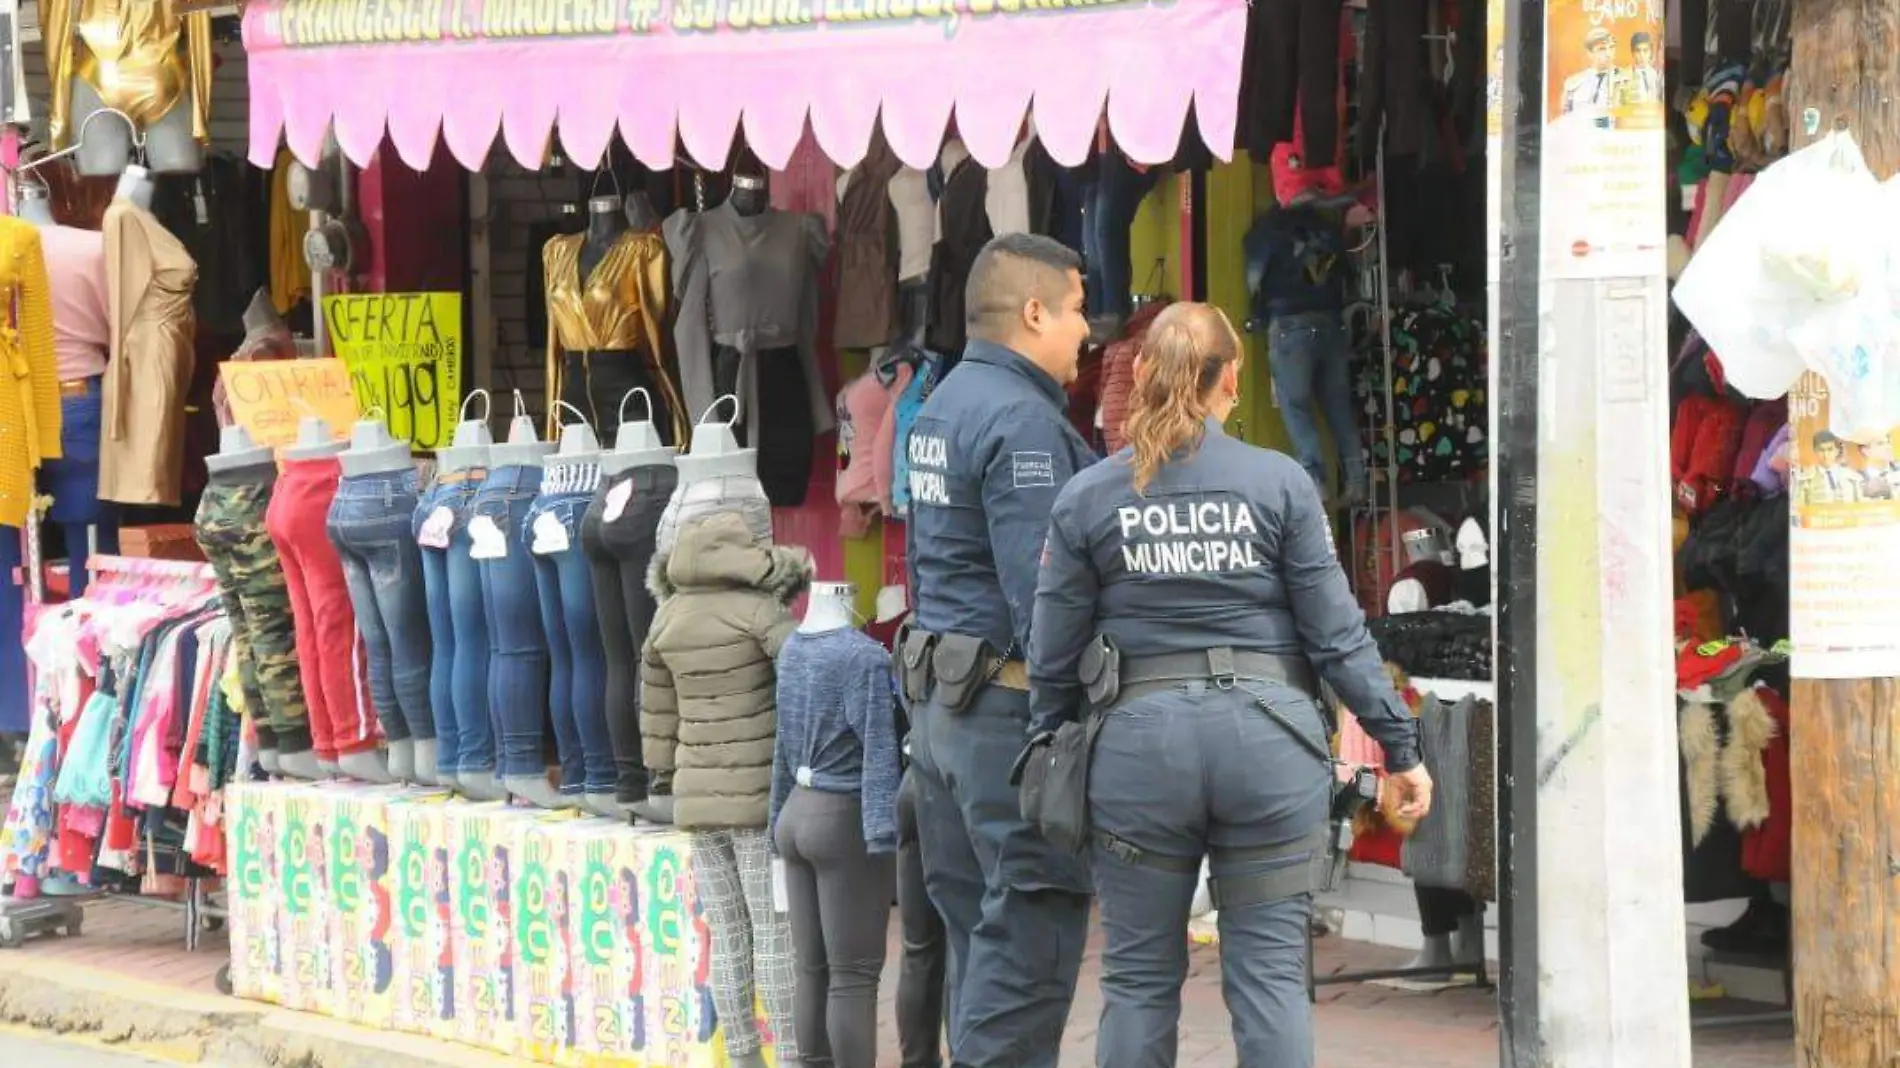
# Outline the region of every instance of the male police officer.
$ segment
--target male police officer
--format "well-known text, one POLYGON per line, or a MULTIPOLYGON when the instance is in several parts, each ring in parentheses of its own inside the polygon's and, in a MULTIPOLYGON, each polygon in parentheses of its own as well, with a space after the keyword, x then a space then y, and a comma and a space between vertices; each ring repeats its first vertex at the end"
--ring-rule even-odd
POLYGON ((944 917, 951 948, 951 1061, 959 1068, 1054 1068, 1079 969, 1090 908, 1085 861, 1055 852, 1022 817, 1008 773, 1025 737, 1029 707, 1025 663, 1041 551, 1055 494, 1095 455, 1067 420, 1064 386, 1075 378, 1080 350, 1088 335, 1079 258, 1047 237, 1015 234, 993 240, 979 254, 967 284, 967 344, 960 363, 924 404, 907 441, 911 506, 907 535, 914 601, 913 625, 900 643, 899 664, 914 720, 911 742, 919 835, 929 895, 944 917))

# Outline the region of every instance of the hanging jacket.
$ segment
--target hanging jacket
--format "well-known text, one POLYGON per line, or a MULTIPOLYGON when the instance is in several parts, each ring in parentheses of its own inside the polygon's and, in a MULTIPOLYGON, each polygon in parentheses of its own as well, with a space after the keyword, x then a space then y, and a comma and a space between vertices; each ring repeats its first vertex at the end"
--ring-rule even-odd
POLYGON ((776 726, 774 659, 796 624, 787 607, 810 583, 813 567, 809 553, 798 547, 776 546, 754 535, 740 514, 722 510, 682 524, 671 551, 654 555, 646 583, 659 605, 642 652, 640 719, 644 764, 658 775, 671 775, 676 825, 684 831, 767 826, 776 726))

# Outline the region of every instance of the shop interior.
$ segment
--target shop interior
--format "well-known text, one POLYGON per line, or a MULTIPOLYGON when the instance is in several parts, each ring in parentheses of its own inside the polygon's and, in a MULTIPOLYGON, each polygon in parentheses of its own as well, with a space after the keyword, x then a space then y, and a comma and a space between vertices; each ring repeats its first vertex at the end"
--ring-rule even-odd
MULTIPOLYGON (((54 75, 73 68, 26 25, 6 110, 30 132, 8 182, 16 219, 42 229, 47 293, 16 293, 51 323, 46 388, 94 405, 67 405, 50 509, 0 541, 0 564, 27 576, 0 613, 29 621, 26 641, 0 640, 0 730, 54 713, 59 732, 31 730, 0 850, 0 886, 53 899, 111 891, 184 908, 187 940, 239 907, 222 793, 268 752, 272 725, 308 721, 266 769, 291 780, 408 783, 602 816, 664 825, 669 808, 606 707, 630 704, 639 635, 574 625, 612 610, 606 586, 550 567, 526 576, 519 620, 546 652, 538 687, 502 695, 530 710, 527 747, 560 775, 468 771, 462 653, 468 640, 449 567, 430 564, 459 532, 430 529, 431 478, 410 475, 421 578, 400 606, 360 597, 348 561, 279 553, 292 604, 275 604, 277 663, 238 666, 229 602, 229 562, 200 552, 208 498, 272 457, 234 419, 218 371, 224 363, 320 357, 325 294, 461 292, 465 404, 416 456, 438 479, 478 467, 539 466, 542 492, 585 503, 664 452, 691 443, 677 473, 679 510, 712 507, 739 480, 780 544, 806 547, 828 592, 799 601, 796 615, 831 608, 886 643, 904 615, 905 419, 956 361, 961 280, 985 239, 1015 229, 1057 236, 1087 259, 1094 336, 1069 399, 1072 420, 1103 451, 1116 449, 1144 325, 1171 299, 1210 300, 1246 333, 1251 360, 1231 433, 1318 460, 1348 569, 1391 670, 1421 718, 1440 809, 1416 829, 1365 817, 1341 888, 1322 899, 1314 934, 1398 946, 1418 958, 1387 974, 1314 977, 1427 990, 1488 982, 1497 946, 1487 252, 1487 52, 1481 3, 1347 3, 1333 35, 1249 15, 1238 143, 1232 161, 1217 161, 1188 126, 1172 162, 1132 165, 1109 139, 1081 167, 1060 168, 1036 142, 1032 114, 1007 165, 985 170, 949 128, 935 168, 905 166, 879 139, 849 171, 835 167, 808 133, 786 168, 768 171, 738 137, 725 167, 651 169, 616 140, 604 161, 567 160, 557 139, 538 169, 497 146, 477 172, 442 151, 421 171, 386 153, 360 169, 333 151, 319 167, 250 165, 247 64, 235 16, 204 16, 203 43, 177 46, 194 87, 133 138, 100 100, 55 104, 54 75), (1324 278, 1343 351, 1296 371, 1272 352, 1274 257, 1290 247, 1324 278), (195 678, 193 705, 144 722, 152 763, 108 759, 112 718, 137 735, 154 657, 195 678), (87 626, 133 616, 165 622, 100 666, 70 656, 87 626), (164 349, 166 373, 136 381, 100 372, 139 345, 164 349), (315 608, 327 602, 384 634, 382 662, 315 608), (404 665, 397 621, 418 621, 434 635, 433 660, 404 665), (1266 70, 1277 64, 1335 92, 1290 95, 1266 70)), ((1787 572, 1787 408, 1725 390, 1719 363, 1677 316, 1671 340, 1685 859, 1693 995, 1781 1004, 1788 970, 1787 572)), ((1789 28, 1764 5, 1684 0, 1669 20, 1672 271, 1788 141, 1779 95, 1789 28)), ((410 450, 367 413, 352 427, 301 418, 284 467, 340 455, 344 480, 414 471, 410 450)), ((377 824, 384 864, 410 822, 453 836, 455 820, 347 792, 328 817, 377 824)), ((239 993, 349 1016, 351 1005, 233 953, 239 993)), ((418 1010, 414 1026, 514 1052, 497 1021, 434 1022, 418 1010)), ((1377 747, 1343 716, 1341 756, 1378 766, 1377 747)), ((316 818, 285 807, 249 814, 259 821, 316 818)), ((634 590, 647 558, 616 557, 634 590)))

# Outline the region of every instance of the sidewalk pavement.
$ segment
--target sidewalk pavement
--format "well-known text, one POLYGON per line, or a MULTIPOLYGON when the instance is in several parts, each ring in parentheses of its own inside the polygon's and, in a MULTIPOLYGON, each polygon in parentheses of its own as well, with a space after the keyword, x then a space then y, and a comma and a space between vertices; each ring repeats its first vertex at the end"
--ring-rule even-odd
MULTIPOLYGON (((0 1023, 86 1037, 161 1060, 241 1068, 293 1064, 308 1068, 517 1068, 524 1063, 433 1040, 366 1030, 322 1018, 218 996, 213 980, 228 951, 223 934, 209 934, 196 954, 183 949, 182 915, 120 901, 89 904, 83 938, 35 941, 18 951, 0 950, 0 1023)), ((1472 988, 1417 993, 1370 985, 1321 987, 1316 1013, 1320 1068, 1494 1068, 1499 1062, 1495 996, 1472 988)), ((1234 1062, 1221 993, 1217 950, 1195 945, 1183 1004, 1179 1062, 1180 1068, 1231 1068, 1234 1062)), ((1786 1068, 1794 1059, 1788 1024, 1701 1031, 1696 1034, 1696 1068, 1786 1068)), ((1061 1068, 1093 1066, 1096 1022, 1101 1012, 1099 934, 1090 949, 1064 1045, 1061 1068)), ((1407 954, 1329 938, 1317 943, 1317 971, 1322 974, 1402 965, 1407 954)), ((883 987, 882 1065, 897 1064, 890 1008, 896 980, 896 936, 883 987)))

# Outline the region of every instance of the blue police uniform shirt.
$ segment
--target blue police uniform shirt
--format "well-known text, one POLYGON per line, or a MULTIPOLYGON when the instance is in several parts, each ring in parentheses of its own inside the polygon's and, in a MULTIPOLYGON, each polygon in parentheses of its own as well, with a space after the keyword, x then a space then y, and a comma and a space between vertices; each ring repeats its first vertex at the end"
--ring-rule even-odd
POLYGON ((1291 457, 1234 440, 1209 418, 1204 442, 1191 454, 1163 465, 1142 494, 1133 487, 1132 449, 1126 448, 1073 479, 1056 499, 1037 591, 1029 668, 1033 728, 1040 731, 1080 717, 1086 700, 1079 676, 1079 658, 1094 634, 1106 634, 1127 657, 1201 651, 1214 647, 1306 657, 1385 750, 1389 770, 1403 771, 1419 763, 1417 723, 1395 691, 1335 553, 1329 524, 1313 481, 1291 457))
POLYGON ((911 508, 906 537, 916 625, 928 632, 982 638, 1000 655, 1021 656, 1028 646, 1040 557, 1055 496, 1077 472, 1097 458, 1066 418, 1066 392, 1052 377, 1015 351, 978 339, 970 339, 962 359, 925 402, 905 442, 911 508))

